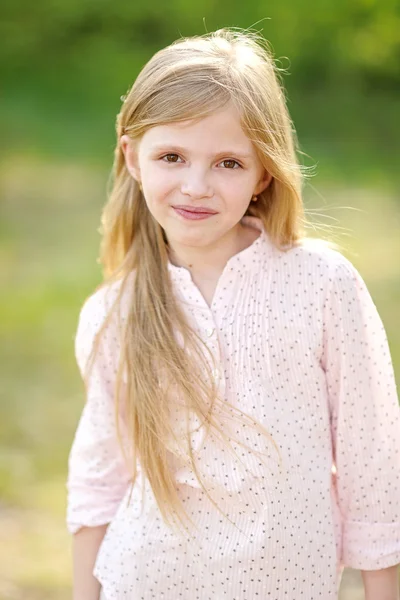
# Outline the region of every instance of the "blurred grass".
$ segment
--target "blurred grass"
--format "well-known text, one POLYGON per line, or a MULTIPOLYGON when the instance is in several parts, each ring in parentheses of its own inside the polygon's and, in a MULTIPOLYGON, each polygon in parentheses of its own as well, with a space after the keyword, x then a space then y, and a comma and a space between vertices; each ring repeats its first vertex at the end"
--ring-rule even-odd
MULTIPOLYGON (((100 270, 96 262, 99 238, 97 231, 101 206, 104 202, 108 172, 101 163, 71 162, 64 159, 45 160, 28 153, 8 156, 0 169, 0 182, 3 200, 0 210, 0 264, 3 271, 0 308, 4 317, 0 326, 2 339, 1 358, 3 383, 0 401, 0 599, 29 600, 63 600, 70 597, 70 541, 64 526, 67 456, 84 400, 83 391, 73 356, 73 340, 80 306, 100 279, 100 270)), ((398 319, 398 306, 400 298, 399 241, 400 204, 394 184, 381 177, 374 184, 353 186, 335 183, 325 170, 325 178, 319 177, 306 187, 306 206, 314 221, 320 222, 321 234, 325 225, 332 226, 331 235, 364 276, 386 326, 397 375, 400 369, 400 331, 398 319)))

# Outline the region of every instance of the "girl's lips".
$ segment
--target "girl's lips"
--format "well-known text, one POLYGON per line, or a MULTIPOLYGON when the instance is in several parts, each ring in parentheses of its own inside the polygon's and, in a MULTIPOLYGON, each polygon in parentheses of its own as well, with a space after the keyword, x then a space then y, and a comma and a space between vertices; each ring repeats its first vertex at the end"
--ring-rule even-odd
POLYGON ((181 216, 186 219, 191 220, 199 220, 206 219, 215 215, 217 212, 211 210, 204 207, 200 207, 176 206, 171 207, 181 216))

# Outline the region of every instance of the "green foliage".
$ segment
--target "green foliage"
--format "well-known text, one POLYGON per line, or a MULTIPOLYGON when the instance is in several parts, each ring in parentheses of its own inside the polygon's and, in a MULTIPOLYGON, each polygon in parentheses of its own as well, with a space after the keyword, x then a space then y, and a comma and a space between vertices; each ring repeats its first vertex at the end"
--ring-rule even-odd
MULTIPOLYGON (((38 0, 34 2, 6 0, 2 5, 0 63, 4 91, 0 101, 0 125, 4 131, 0 143, 0 153, 27 151, 110 159, 114 138, 113 127, 120 100, 143 65, 153 53, 180 36, 199 34, 225 26, 251 28, 260 31, 271 43, 278 65, 283 71, 293 117, 306 151, 312 154, 326 147, 324 154, 328 160, 340 161, 343 151, 343 138, 351 138, 346 154, 356 155, 360 147, 368 149, 366 160, 373 163, 377 157, 383 170, 391 158, 400 133, 400 123, 392 111, 400 78, 400 6, 397 0, 319 0, 287 0, 283 2, 260 2, 255 0, 227 5, 215 0, 191 3, 181 0, 144 3, 121 0, 38 0)), ((348 166, 348 155, 341 164, 348 166)))
POLYGON ((296 66, 296 78, 319 84, 321 76, 325 79, 334 78, 340 73, 357 73, 366 80, 375 75, 392 82, 398 81, 400 74, 398 55, 400 44, 400 12, 397 0, 339 0, 335 2, 324 0, 315 3, 305 0, 261 3, 253 1, 229 4, 229 12, 223 3, 207 0, 201 3, 188 3, 181 0, 171 0, 167 5, 159 0, 149 3, 97 0, 57 0, 38 0, 34 2, 8 0, 3 4, 1 34, 3 40, 1 62, 6 68, 26 65, 39 70, 63 63, 79 69, 84 64, 99 64, 101 68, 107 68, 102 59, 109 56, 111 68, 118 56, 149 55, 156 49, 180 36, 199 34, 223 26, 234 26, 262 28, 265 36, 271 41, 278 54, 284 52, 296 66))

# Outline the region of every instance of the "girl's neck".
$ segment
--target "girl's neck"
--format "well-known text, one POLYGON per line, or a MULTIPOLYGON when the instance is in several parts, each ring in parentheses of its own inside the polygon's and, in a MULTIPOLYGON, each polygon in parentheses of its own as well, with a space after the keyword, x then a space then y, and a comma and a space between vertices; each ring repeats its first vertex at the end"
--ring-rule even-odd
POLYGON ((239 223, 237 226, 215 244, 205 247, 182 246, 169 243, 169 254, 171 263, 176 266, 188 269, 193 276, 206 280, 218 278, 221 274, 226 264, 230 258, 251 245, 260 234, 257 230, 239 223))

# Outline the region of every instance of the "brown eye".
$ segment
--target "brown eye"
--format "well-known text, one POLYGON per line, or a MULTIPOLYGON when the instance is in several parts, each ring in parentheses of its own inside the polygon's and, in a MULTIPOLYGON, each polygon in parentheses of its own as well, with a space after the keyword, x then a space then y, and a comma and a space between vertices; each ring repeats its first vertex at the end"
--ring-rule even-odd
POLYGON ((222 163, 220 163, 224 165, 224 168, 231 169, 235 169, 237 164, 237 167, 240 167, 239 163, 236 161, 232 159, 229 159, 222 161, 222 163))
POLYGON ((166 161, 164 162, 176 163, 180 157, 176 154, 171 153, 164 156, 163 159, 166 161))

